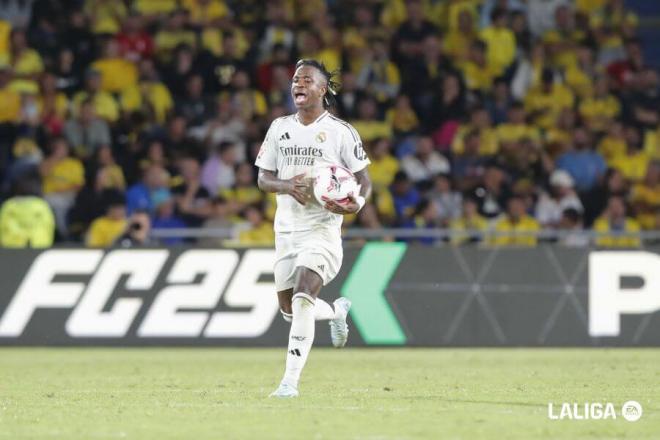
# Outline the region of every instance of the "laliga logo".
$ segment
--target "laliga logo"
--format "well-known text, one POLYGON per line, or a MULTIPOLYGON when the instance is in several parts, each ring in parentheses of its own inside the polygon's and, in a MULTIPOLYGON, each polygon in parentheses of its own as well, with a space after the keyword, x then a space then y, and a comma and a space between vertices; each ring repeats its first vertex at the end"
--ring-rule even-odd
MULTIPOLYGON (((591 403, 587 402, 582 405, 575 403, 562 403, 559 413, 556 413, 553 403, 548 403, 548 418, 552 420, 595 420, 616 419, 617 415, 614 405, 609 402, 604 404, 600 403, 591 403)), ((621 412, 621 416, 626 420, 630 422, 635 422, 641 418, 643 411, 641 405, 635 401, 627 401, 622 405, 621 412)))
POLYGON ((660 256, 654 253, 639 251, 602 251, 590 253, 589 258, 589 334, 594 337, 614 337, 620 335, 620 318, 622 314, 643 314, 650 313, 660 310, 660 256))

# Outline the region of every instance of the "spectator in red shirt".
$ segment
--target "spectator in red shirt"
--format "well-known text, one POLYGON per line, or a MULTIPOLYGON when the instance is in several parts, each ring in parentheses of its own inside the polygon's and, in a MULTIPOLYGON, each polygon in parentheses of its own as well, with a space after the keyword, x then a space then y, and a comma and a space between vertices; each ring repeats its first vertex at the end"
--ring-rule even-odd
POLYGON ((135 62, 145 58, 151 58, 154 50, 154 43, 152 38, 143 28, 143 23, 142 16, 135 12, 131 12, 124 22, 122 31, 115 37, 120 47, 120 52, 123 57, 135 62))

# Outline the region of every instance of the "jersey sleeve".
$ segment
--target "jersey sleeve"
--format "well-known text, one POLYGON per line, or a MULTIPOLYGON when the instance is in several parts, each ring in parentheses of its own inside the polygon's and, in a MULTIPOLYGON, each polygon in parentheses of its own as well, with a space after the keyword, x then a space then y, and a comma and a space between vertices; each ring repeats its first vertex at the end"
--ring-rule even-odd
POLYGON ((255 164, 259 168, 271 171, 277 171, 277 155, 278 151, 277 146, 277 129, 281 119, 277 119, 272 122, 259 151, 256 159, 255 164))
POLYGON ((370 164, 370 162, 365 151, 360 137, 356 130, 351 126, 347 125, 341 140, 340 154, 345 166, 353 173, 360 171, 370 164))

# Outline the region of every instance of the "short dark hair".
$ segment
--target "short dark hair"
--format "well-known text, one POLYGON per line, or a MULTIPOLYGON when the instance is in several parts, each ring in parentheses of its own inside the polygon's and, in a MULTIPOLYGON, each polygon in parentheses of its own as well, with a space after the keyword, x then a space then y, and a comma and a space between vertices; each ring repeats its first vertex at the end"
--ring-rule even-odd
POLYGON ((337 94, 339 87, 339 83, 334 80, 338 72, 334 71, 332 72, 328 71, 324 64, 314 59, 300 59, 296 64, 295 68, 297 69, 303 66, 308 66, 316 68, 326 79, 327 90, 323 99, 323 104, 324 108, 333 107, 336 103, 335 95, 337 94))

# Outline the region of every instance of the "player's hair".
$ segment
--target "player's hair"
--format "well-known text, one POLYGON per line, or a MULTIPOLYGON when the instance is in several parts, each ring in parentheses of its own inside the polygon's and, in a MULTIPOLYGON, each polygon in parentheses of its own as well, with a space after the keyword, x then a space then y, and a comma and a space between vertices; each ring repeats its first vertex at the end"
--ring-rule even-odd
POLYGON ((300 59, 295 66, 296 70, 302 66, 310 66, 315 68, 323 75, 326 80, 326 84, 327 90, 323 98, 323 105, 325 109, 336 105, 336 99, 335 97, 339 89, 339 84, 335 79, 338 74, 338 71, 328 71, 323 63, 313 59, 300 59))

